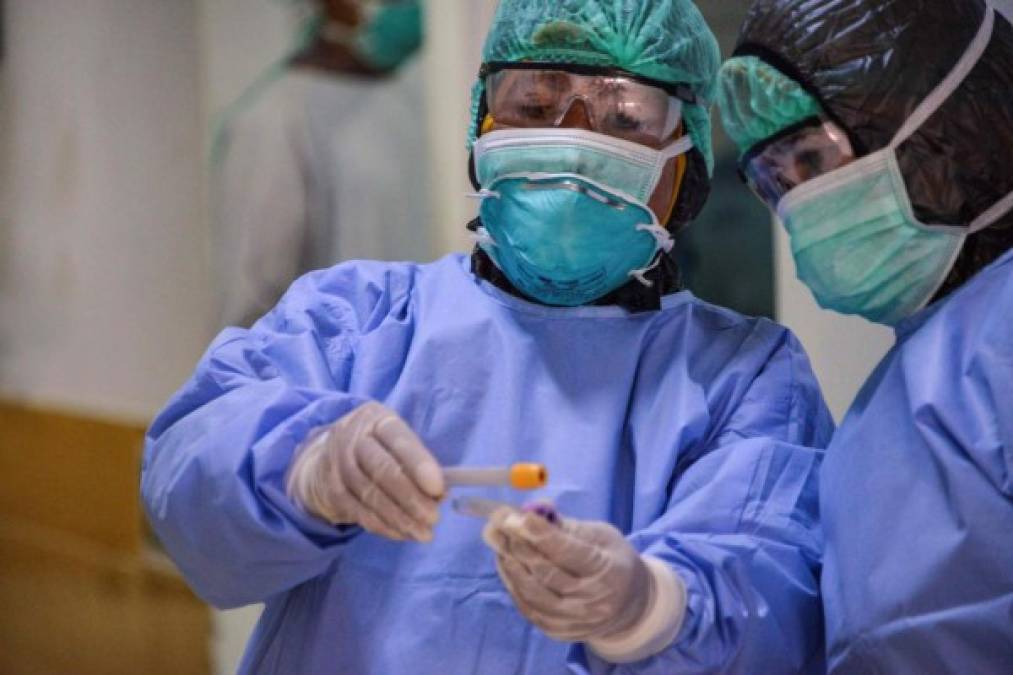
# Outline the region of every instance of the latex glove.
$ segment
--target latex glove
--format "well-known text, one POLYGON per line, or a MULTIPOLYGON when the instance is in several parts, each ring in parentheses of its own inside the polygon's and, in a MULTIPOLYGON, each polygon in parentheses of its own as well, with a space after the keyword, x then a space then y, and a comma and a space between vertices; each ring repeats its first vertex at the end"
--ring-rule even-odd
POLYGON ((567 641, 583 641, 593 637, 607 636, 628 629, 644 615, 652 590, 652 578, 639 554, 613 525, 601 522, 586 522, 564 519, 556 526, 534 513, 520 514, 507 508, 493 514, 483 534, 485 541, 497 552, 497 567, 501 577, 523 614, 550 636, 567 641))
POLYGON ((417 436, 395 412, 375 402, 363 405, 345 416, 321 434, 311 438, 297 453, 287 479, 287 494, 308 512, 332 524, 339 525, 356 524, 371 532, 396 540, 428 541, 432 539, 432 528, 438 519, 438 505, 444 493, 443 475, 439 465, 417 436))
POLYGON ((570 642, 585 642, 604 659, 619 663, 640 660, 660 651, 674 640, 681 626, 686 606, 685 586, 675 573, 662 561, 640 555, 617 529, 608 523, 563 519, 554 525, 536 513, 523 513, 507 508, 494 512, 483 533, 483 538, 497 554, 497 567, 500 576, 522 614, 552 638, 570 642))

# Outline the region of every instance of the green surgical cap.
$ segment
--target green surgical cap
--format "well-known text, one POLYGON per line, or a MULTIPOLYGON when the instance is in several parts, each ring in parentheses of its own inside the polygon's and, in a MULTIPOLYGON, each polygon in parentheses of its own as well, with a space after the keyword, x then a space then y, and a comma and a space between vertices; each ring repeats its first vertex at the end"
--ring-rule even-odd
MULTIPOLYGON (((720 65, 720 52, 716 39, 692 0, 502 0, 489 32, 483 54, 484 63, 528 61, 620 69, 631 74, 673 85, 686 85, 700 103, 684 105, 683 112, 688 132, 707 163, 709 171, 713 170, 710 107, 715 95, 717 71, 720 65)), ((484 83, 480 80, 472 91, 472 125, 469 135, 469 149, 476 139, 481 121, 478 117, 481 101, 485 93, 484 83)))
POLYGON ((823 114, 819 103, 795 81, 754 55, 730 58, 720 70, 717 100, 724 128, 742 153, 783 130, 808 118, 823 114))

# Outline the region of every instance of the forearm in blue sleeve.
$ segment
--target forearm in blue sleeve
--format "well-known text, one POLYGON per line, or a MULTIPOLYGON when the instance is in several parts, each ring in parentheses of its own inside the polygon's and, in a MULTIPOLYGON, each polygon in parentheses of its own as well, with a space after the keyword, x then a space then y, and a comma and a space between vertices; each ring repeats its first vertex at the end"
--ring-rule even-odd
POLYGON ((284 476, 294 451, 313 428, 335 421, 361 402, 347 395, 321 395, 287 388, 274 381, 237 389, 190 413, 159 436, 148 438, 142 475, 142 494, 150 522, 165 547, 198 594, 216 606, 231 607, 259 601, 322 573, 354 530, 340 531, 302 512, 284 494, 284 476))
POLYGON ((197 593, 216 606, 231 607, 263 600, 322 573, 339 553, 342 543, 357 533, 357 528, 337 529, 302 512, 285 495, 284 478, 294 452, 313 429, 332 423, 366 401, 345 393, 347 374, 327 366, 320 335, 307 324, 306 313, 289 312, 287 316, 279 314, 252 331, 228 330, 212 346, 189 381, 154 422, 147 435, 141 479, 142 498, 152 527, 197 593))
POLYGON ((688 604, 681 630, 670 647, 649 659, 622 666, 606 663, 581 646, 574 655, 588 673, 688 674, 721 673, 784 673, 817 672, 822 655, 822 623, 818 598, 819 528, 814 516, 820 451, 761 439, 749 439, 729 444, 699 460, 684 476, 671 499, 668 511, 651 525, 629 538, 641 552, 667 562, 686 585, 688 604))

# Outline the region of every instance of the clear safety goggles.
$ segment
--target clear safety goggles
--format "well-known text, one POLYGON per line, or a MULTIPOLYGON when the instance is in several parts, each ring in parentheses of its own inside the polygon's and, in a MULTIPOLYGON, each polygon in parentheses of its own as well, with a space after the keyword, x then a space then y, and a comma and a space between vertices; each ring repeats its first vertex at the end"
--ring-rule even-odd
POLYGON ((812 118, 790 128, 748 151, 739 161, 740 176, 758 197, 774 210, 783 196, 800 184, 848 164, 856 157, 846 133, 837 124, 822 118, 812 118))
POLYGON ((497 124, 519 128, 548 128, 560 126, 578 100, 582 103, 593 131, 649 146, 659 147, 672 137, 682 121, 682 101, 663 89, 621 75, 581 74, 560 70, 537 68, 506 68, 489 74, 486 79, 486 99, 489 112, 497 124))

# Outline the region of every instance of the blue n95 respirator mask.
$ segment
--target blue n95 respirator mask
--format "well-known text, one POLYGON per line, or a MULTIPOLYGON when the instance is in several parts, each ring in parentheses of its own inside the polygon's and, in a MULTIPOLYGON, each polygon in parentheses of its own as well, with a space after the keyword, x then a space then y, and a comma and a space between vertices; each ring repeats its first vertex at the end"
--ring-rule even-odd
POLYGON ((789 233, 798 276, 810 288, 821 307, 847 314, 859 315, 875 322, 892 325, 921 309, 933 298, 948 276, 968 236, 990 226, 1013 207, 1013 194, 1008 195, 967 225, 925 224, 916 217, 895 152, 954 92, 981 57, 990 40, 994 19, 993 9, 987 8, 985 20, 975 39, 952 71, 911 115, 887 147, 803 183, 787 192, 777 204, 777 213, 789 233))
POLYGON ((547 305, 574 306, 586 305, 635 279, 647 286, 652 285, 645 275, 657 262, 658 251, 670 252, 675 242, 647 204, 669 159, 690 151, 693 141, 686 135, 661 150, 582 129, 556 128, 548 129, 516 129, 492 131, 480 137, 474 147, 476 176, 482 189, 476 196, 482 199, 478 244, 520 292, 547 305))

